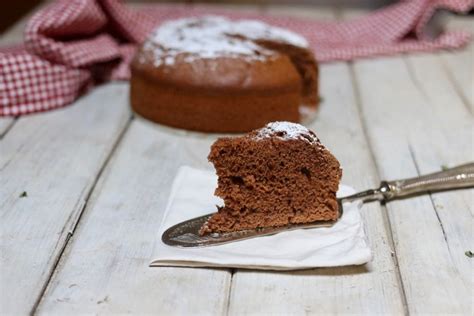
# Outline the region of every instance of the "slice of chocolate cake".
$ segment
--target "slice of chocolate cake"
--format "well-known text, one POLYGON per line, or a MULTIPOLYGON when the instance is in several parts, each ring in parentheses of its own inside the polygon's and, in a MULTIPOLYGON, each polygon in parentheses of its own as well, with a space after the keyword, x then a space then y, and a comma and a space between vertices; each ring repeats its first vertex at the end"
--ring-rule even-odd
POLYGON ((289 224, 336 220, 339 212, 336 194, 342 174, 339 162, 321 143, 315 134, 301 125, 287 122, 273 122, 244 136, 220 138, 212 146, 208 159, 215 167, 218 177, 218 185, 215 194, 224 200, 224 206, 219 208, 217 213, 213 215, 201 229, 201 234, 216 232, 228 232, 261 227, 282 226, 289 224))

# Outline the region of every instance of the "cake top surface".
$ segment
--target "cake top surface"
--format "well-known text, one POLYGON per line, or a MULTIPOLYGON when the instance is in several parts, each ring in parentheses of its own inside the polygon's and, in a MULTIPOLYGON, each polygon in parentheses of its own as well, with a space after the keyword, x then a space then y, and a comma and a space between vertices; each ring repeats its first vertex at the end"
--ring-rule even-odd
POLYGON ((312 144, 316 143, 320 144, 318 137, 311 131, 302 125, 295 123, 280 121, 268 123, 265 127, 258 130, 255 136, 254 136, 257 140, 274 137, 277 137, 284 140, 303 140, 312 144))
POLYGON ((271 26, 256 20, 241 20, 235 21, 219 16, 205 16, 173 20, 166 22, 156 29, 142 48, 153 53, 158 67, 163 63, 169 65, 173 64, 178 54, 186 54, 185 62, 191 62, 197 58, 203 58, 210 59, 220 57, 242 57, 253 60, 264 60, 275 53, 259 45, 256 40, 268 40, 301 47, 308 47, 308 43, 302 36, 281 28, 271 26))

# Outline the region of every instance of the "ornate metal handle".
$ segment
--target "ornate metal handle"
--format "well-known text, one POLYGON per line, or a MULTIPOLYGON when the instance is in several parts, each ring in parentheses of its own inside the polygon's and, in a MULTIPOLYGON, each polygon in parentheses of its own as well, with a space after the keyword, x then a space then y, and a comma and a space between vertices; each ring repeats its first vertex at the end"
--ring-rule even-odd
POLYGON ((470 163, 419 177, 387 182, 389 190, 385 195, 385 200, 389 200, 406 196, 429 192, 447 190, 459 188, 472 187, 474 186, 474 163, 470 163))
POLYGON ((383 181, 378 189, 364 191, 347 197, 341 198, 342 201, 362 200, 364 202, 377 200, 386 202, 395 199, 424 193, 431 192, 448 190, 452 189, 474 187, 474 163, 469 163, 451 168, 438 172, 413 178, 390 181, 383 181))

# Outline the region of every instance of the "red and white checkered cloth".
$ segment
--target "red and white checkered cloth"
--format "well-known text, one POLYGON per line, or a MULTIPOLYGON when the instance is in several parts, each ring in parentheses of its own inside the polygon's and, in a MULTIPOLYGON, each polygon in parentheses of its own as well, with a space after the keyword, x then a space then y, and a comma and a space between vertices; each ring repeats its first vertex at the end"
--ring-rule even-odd
POLYGON ((116 0, 59 0, 33 15, 26 28, 24 45, 0 49, 0 116, 14 116, 53 109, 69 104, 90 87, 107 80, 125 80, 130 77, 129 64, 137 44, 143 41, 149 32, 165 20, 207 14, 219 14, 234 18, 250 18, 259 19, 270 24, 290 29, 306 37, 314 50, 319 61, 324 62, 417 51, 431 51, 443 48, 458 48, 469 42, 469 34, 464 32, 446 32, 433 39, 423 34, 424 28, 437 9, 446 9, 457 12, 466 12, 474 7, 474 0, 416 0, 404 1, 376 11, 366 16, 345 22, 319 22, 286 17, 231 12, 209 7, 160 4, 134 11, 116 0))

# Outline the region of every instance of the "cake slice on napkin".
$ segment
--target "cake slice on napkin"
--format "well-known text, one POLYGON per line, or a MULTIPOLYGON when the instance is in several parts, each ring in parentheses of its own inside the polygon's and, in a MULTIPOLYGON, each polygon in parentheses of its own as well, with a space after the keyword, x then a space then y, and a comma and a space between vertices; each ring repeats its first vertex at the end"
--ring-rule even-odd
POLYGON ((301 125, 287 122, 273 122, 260 129, 239 137, 227 137, 218 139, 212 146, 208 159, 214 165, 218 178, 218 185, 215 194, 224 200, 224 204, 201 228, 200 234, 229 232, 255 228, 284 226, 289 224, 308 223, 318 221, 330 221, 338 219, 339 212, 336 194, 342 174, 339 162, 319 140, 314 133, 301 125))

